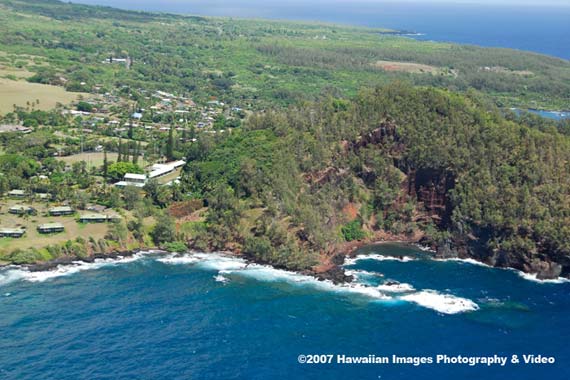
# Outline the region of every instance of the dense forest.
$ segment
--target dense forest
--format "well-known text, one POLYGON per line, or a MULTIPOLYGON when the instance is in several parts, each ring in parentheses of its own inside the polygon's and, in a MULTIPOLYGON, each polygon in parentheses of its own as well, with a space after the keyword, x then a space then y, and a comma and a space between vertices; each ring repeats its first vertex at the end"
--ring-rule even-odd
POLYGON ((362 238, 383 231, 408 237, 419 230, 425 234, 423 241, 438 247, 440 252, 454 251, 466 256, 474 256, 493 265, 514 267, 525 270, 567 275, 569 270, 570 212, 569 139, 552 128, 540 129, 509 120, 474 92, 464 95, 431 88, 417 88, 401 83, 394 84, 365 91, 352 101, 329 98, 316 103, 306 103, 285 111, 269 112, 251 117, 243 129, 213 147, 201 147, 188 166, 184 184, 196 194, 207 198, 209 204, 206 243, 201 235, 195 244, 219 249, 238 241, 245 253, 259 259, 297 268, 311 263, 298 250, 315 253, 332 252, 335 243, 362 238))

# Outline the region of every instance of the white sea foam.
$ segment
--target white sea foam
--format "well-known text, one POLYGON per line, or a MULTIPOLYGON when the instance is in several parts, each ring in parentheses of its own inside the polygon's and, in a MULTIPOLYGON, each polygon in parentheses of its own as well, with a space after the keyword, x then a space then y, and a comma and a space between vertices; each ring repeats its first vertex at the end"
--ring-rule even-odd
POLYGON ((366 260, 383 261, 391 261, 408 262, 417 260, 416 258, 407 256, 389 256, 378 254, 361 254, 351 258, 346 258, 343 265, 346 266, 353 265, 360 261, 366 260))
POLYGON ((437 261, 443 261, 441 262, 449 261, 465 263, 467 264, 479 266, 491 268, 491 266, 485 263, 469 258, 459 258, 453 257, 455 258, 437 258, 432 260, 437 261))
POLYGON ((432 309, 444 314, 453 314, 478 310, 479 306, 474 302, 468 299, 454 296, 452 295, 439 293, 433 290, 424 290, 418 292, 405 295, 400 297, 401 300, 412 302, 424 307, 432 309))
MULTIPOLYGON (((285 282, 295 286, 308 286, 318 290, 335 292, 341 294, 352 294, 378 301, 387 301, 395 299, 388 293, 401 293, 414 292, 415 288, 411 284, 402 283, 390 285, 370 286, 357 282, 346 284, 335 284, 330 281, 320 281, 314 277, 258 264, 248 264, 241 258, 227 256, 220 254, 194 254, 183 255, 179 261, 173 261, 168 258, 158 259, 164 262, 173 264, 183 262, 182 258, 186 257, 187 263, 203 269, 217 270, 218 274, 214 278, 218 281, 226 281, 228 276, 234 275, 251 278, 263 282, 285 282)), ((478 306, 470 300, 429 290, 401 295, 398 299, 410 302, 414 302, 422 306, 433 309, 442 313, 451 314, 467 311, 477 310, 478 306)), ((378 275, 373 272, 359 271, 352 271, 357 274, 378 275)), ((375 259, 385 260, 385 256, 376 255, 375 259)))
POLYGON ((359 278, 380 277, 384 277, 384 275, 380 273, 376 272, 372 272, 364 270, 352 270, 346 269, 348 270, 345 270, 346 275, 354 276, 355 277, 359 278))
POLYGON ((565 278, 561 277, 554 279, 538 279, 537 274, 526 273, 518 270, 515 270, 520 277, 529 281, 542 284, 556 284, 569 283, 570 279, 565 278))
POLYGON ((340 293, 350 293, 359 295, 378 300, 387 300, 392 298, 382 292, 377 288, 358 283, 344 284, 335 284, 330 281, 320 281, 314 277, 258 264, 247 264, 243 259, 214 254, 202 254, 203 261, 198 262, 196 266, 201 268, 218 270, 218 276, 236 275, 253 279, 264 282, 284 282, 298 286, 308 286, 318 290, 329 291, 340 293))
POLYGON ((411 292, 415 290, 415 289, 412 285, 405 283, 396 283, 392 284, 382 284, 378 286, 377 287, 378 290, 386 292, 397 293, 411 292))
POLYGON ((130 263, 141 259, 147 254, 152 252, 140 252, 128 257, 117 256, 117 258, 97 259, 90 263, 81 261, 75 261, 69 264, 63 265, 58 265, 56 268, 44 271, 30 271, 26 268, 8 269, 0 273, 0 285, 4 285, 16 281, 43 282, 51 279, 70 275, 84 271, 98 269, 105 266, 130 263))
POLYGON ((436 251, 427 246, 425 246, 418 244, 413 245, 422 251, 426 252, 430 252, 435 253, 436 251))
POLYGON ((184 265, 197 263, 200 260, 190 255, 178 255, 172 254, 170 255, 162 258, 158 258, 157 261, 165 264, 178 265, 184 265))
MULTIPOLYGON (((515 271, 517 275, 526 280, 542 284, 557 284, 570 283, 570 279, 561 277, 554 279, 538 279, 537 274, 535 273, 528 273, 512 268, 503 268, 495 267, 497 269, 501 269, 515 271)), ((433 259, 436 261, 450 261, 461 262, 473 265, 485 267, 490 268, 495 268, 485 263, 469 258, 465 259, 457 258, 446 258, 444 259, 433 259)))
POLYGON ((21 280, 25 278, 27 272, 23 270, 19 269, 3 269, 0 273, 0 286, 8 284, 17 281, 21 280))
POLYGON ((215 281, 217 282, 226 283, 230 281, 228 278, 220 274, 214 276, 215 281))
POLYGON ((206 254, 196 253, 192 256, 198 259, 196 266, 205 269, 215 270, 222 271, 232 271, 245 269, 248 265, 246 261, 240 258, 227 256, 219 254, 206 254))
MULTIPOLYGON (((378 301, 401 300, 415 303, 422 306, 433 309, 442 313, 451 314, 467 311, 477 310, 478 306, 470 300, 428 290, 402 295, 395 299, 388 294, 414 292, 413 286, 405 283, 389 285, 371 286, 357 282, 346 284, 335 284, 330 281, 320 281, 314 277, 258 264, 249 264, 241 258, 220 254, 188 253, 183 255, 173 254, 155 260, 170 265, 189 265, 202 269, 216 271, 215 280, 224 283, 230 281, 229 276, 235 275, 252 278, 258 281, 269 282, 286 282, 295 286, 308 286, 318 290, 335 292, 341 294, 352 294, 378 301)), ((77 262, 48 271, 32 272, 25 269, 14 269, 10 268, 0 273, 0 285, 11 282, 21 280, 33 282, 41 282, 58 277, 65 276, 87 270, 95 269, 108 265, 115 265, 137 260, 152 252, 143 252, 127 258, 107 259, 99 259, 92 263, 77 262)), ((362 255, 356 259, 371 258, 375 260, 400 260, 399 258, 379 255, 362 255)), ((359 271, 352 271, 359 276, 373 276, 382 275, 373 272, 359 271)))

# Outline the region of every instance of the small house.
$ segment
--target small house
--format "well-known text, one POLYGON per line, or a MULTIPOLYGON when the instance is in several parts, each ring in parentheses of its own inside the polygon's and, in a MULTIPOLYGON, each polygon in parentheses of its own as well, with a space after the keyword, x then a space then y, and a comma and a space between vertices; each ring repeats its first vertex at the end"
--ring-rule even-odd
POLYGON ((80 216, 79 221, 79 222, 84 223, 103 223, 112 221, 120 219, 120 217, 111 215, 101 214, 92 213, 90 214, 85 214, 80 216))
POLYGON ((24 190, 16 189, 15 190, 11 190, 8 194, 9 197, 16 198, 23 198, 26 196, 26 192, 24 190))
POLYGON ((59 223, 48 223, 44 224, 38 225, 37 229, 39 233, 46 234, 63 232, 65 228, 63 224, 59 223))
POLYGON ((49 200, 50 198, 50 194, 46 193, 36 193, 36 197, 41 200, 49 200))
POLYGON ((25 229, 21 228, 0 228, 0 237, 2 237, 21 238, 25 233, 25 229))
POLYGON ((147 178, 145 174, 126 173, 124 177, 124 180, 119 182, 115 184, 115 186, 120 187, 132 186, 141 187, 141 188, 145 186, 147 178))
POLYGON ((60 216, 71 215, 75 212, 71 207, 67 206, 62 206, 60 207, 55 207, 50 209, 49 211, 49 215, 52 216, 60 216))
POLYGON ((19 215, 29 214, 30 215, 34 215, 38 212, 33 208, 29 206, 19 205, 15 205, 9 208, 9 212, 10 214, 19 215))

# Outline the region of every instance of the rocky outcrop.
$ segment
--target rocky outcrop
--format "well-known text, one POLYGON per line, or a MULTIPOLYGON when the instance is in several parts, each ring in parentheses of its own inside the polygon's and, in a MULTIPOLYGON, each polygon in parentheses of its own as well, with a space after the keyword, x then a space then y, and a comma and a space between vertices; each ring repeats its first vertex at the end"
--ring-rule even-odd
POLYGON ((452 211, 452 205, 448 195, 455 185, 455 176, 450 172, 443 169, 423 168, 421 169, 409 169, 407 176, 407 187, 408 195, 416 198, 419 204, 425 211, 430 218, 441 228, 447 228, 450 223, 452 211))
POLYGON ((490 249, 487 244, 491 235, 491 231, 484 229, 476 229, 475 233, 471 233, 467 235, 461 235, 457 234, 452 238, 438 244, 426 238, 420 242, 435 249, 437 258, 461 258, 465 259, 470 258, 493 267, 506 268, 512 268, 527 273, 535 274, 538 279, 542 280, 563 277, 570 278, 570 258, 566 256, 561 256, 553 259, 552 255, 540 254, 532 254, 518 251, 512 252, 498 249, 494 250, 490 249))

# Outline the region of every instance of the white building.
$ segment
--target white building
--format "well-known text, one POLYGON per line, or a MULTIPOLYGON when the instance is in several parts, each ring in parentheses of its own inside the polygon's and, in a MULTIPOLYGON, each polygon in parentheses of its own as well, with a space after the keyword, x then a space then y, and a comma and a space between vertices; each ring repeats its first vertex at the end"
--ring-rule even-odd
POLYGON ((123 180, 115 184, 115 186, 120 187, 122 187, 133 186, 142 188, 146 184, 147 176, 144 174, 126 173, 123 180))

